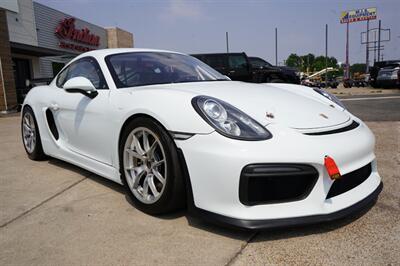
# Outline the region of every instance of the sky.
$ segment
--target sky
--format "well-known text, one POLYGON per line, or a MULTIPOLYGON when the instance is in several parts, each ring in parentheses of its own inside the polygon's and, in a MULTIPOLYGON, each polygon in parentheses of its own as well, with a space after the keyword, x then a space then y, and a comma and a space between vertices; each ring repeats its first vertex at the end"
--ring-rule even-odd
MULTIPOLYGON (((360 1, 310 0, 306 1, 284 0, 277 1, 233 0, 206 0, 202 1, 188 0, 140 0, 34 0, 36 1, 86 21, 105 27, 116 26, 133 33, 134 37, 134 46, 140 48, 152 48, 170 50, 186 53, 210 53, 226 51, 225 32, 229 32, 229 51, 234 52, 245 52, 249 55, 261 57, 275 64, 275 28, 278 28, 278 61, 281 65, 290 53, 325 55, 325 24, 328 24, 328 55, 336 57, 340 63, 345 61, 346 28, 345 24, 340 24, 339 19, 341 11, 372 7, 377 7, 377 16, 382 22, 382 28, 391 28, 391 41, 384 43, 383 59, 400 59, 400 0, 360 1)), ((357 63, 365 63, 366 51, 366 46, 361 44, 361 32, 366 31, 366 22, 350 23, 349 38, 350 64, 357 63)), ((370 20, 370 28, 378 28, 378 20, 370 20)), ((374 60, 374 55, 371 51, 369 59, 374 60)))

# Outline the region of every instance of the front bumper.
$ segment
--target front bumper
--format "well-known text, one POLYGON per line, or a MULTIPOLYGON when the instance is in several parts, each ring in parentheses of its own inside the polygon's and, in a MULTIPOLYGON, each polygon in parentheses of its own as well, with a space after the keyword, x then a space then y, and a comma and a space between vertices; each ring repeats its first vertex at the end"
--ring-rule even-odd
POLYGON ((308 136, 295 130, 272 124, 267 127, 273 135, 272 139, 264 141, 237 141, 222 136, 215 132, 207 135, 196 135, 186 141, 176 141, 177 145, 183 152, 186 162, 192 190, 194 208, 197 212, 235 226, 256 229, 324 221, 342 217, 358 208, 361 202, 371 201, 380 191, 381 179, 377 171, 374 152, 374 137, 366 125, 360 121, 360 126, 355 129, 337 134, 318 136, 308 136), (244 205, 239 199, 240 175, 243 168, 247 165, 256 163, 295 163, 312 165, 318 172, 318 179, 309 195, 305 198, 297 201, 249 206, 244 205), (329 177, 323 164, 325 154, 335 159, 342 175, 349 173, 371 163, 372 171, 369 177, 362 183, 349 191, 332 198, 326 198, 333 182, 329 177))
POLYGON ((354 215, 371 206, 374 204, 383 188, 383 183, 381 182, 377 188, 372 193, 362 200, 344 209, 332 213, 326 214, 292 218, 287 218, 263 220, 256 220, 236 219, 206 211, 195 207, 190 211, 195 215, 210 222, 225 226, 250 230, 261 230, 274 229, 288 227, 302 226, 319 223, 330 222, 344 218, 348 216, 354 215))

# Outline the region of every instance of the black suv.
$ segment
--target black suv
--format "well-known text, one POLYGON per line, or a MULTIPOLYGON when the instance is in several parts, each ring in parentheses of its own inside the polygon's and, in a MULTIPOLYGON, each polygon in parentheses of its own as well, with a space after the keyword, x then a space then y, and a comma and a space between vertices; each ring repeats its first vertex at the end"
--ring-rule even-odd
POLYGON ((295 82, 287 77, 280 68, 265 65, 259 66, 253 65, 249 57, 244 53, 215 53, 211 54, 194 54, 192 55, 215 69, 221 73, 227 76, 233 80, 258 83, 271 82, 300 83, 296 80, 295 82))
POLYGON ((285 66, 280 66, 276 67, 270 64, 270 63, 263 59, 258 57, 248 57, 250 62, 250 63, 254 69, 262 69, 267 71, 271 71, 273 69, 280 74, 275 77, 275 78, 279 80, 271 81, 269 82, 282 82, 289 83, 300 84, 300 79, 299 75, 297 75, 298 70, 297 69, 285 66))

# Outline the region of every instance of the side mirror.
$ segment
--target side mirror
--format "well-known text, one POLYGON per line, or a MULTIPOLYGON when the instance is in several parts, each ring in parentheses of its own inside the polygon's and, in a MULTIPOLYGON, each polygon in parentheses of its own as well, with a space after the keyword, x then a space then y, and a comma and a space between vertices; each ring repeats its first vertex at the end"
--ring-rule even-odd
POLYGON ((63 88, 66 92, 75 93, 81 93, 88 97, 92 99, 96 97, 98 93, 96 89, 90 80, 84 77, 78 76, 80 77, 75 77, 70 79, 64 84, 63 88))

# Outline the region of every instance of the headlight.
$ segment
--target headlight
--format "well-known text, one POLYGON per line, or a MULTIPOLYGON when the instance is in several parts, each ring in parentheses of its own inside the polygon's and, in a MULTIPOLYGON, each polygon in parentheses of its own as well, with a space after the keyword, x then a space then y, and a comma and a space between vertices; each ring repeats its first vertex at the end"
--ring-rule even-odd
POLYGON ((343 104, 336 96, 321 89, 315 88, 314 87, 314 91, 329 99, 330 100, 340 106, 344 109, 346 109, 346 108, 343 104))
POLYGON ((230 138, 244 140, 265 140, 272 137, 271 133, 256 121, 243 112, 231 105, 216 98, 205 96, 197 96, 192 99, 192 104, 194 108, 205 121, 213 127, 216 131, 225 136, 230 138))

